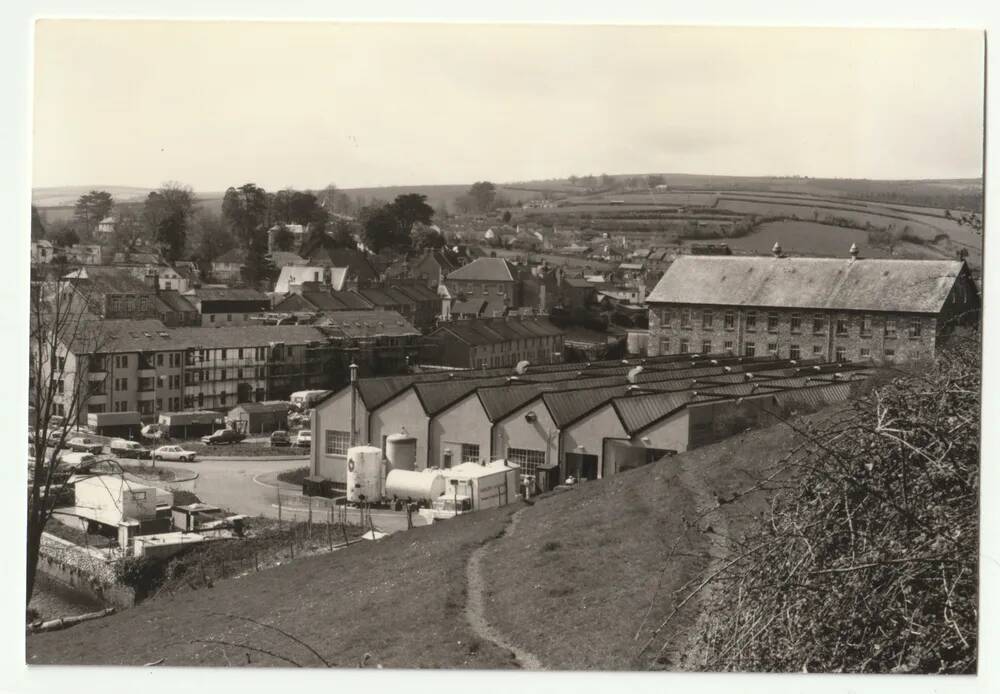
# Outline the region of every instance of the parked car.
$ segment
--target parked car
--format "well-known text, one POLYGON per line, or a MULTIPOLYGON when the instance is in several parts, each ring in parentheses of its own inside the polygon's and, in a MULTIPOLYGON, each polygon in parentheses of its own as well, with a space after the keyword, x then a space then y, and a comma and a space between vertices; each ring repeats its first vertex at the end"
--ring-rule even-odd
POLYGON ((215 445, 234 444, 244 440, 245 435, 233 429, 220 429, 211 434, 201 438, 202 443, 208 445, 215 445))
POLYGON ((270 438, 270 446, 275 447, 286 447, 291 445, 291 440, 287 431, 282 430, 278 430, 271 433, 270 438))
POLYGON ((149 449, 144 448, 139 442, 123 439, 115 439, 111 441, 109 448, 111 453, 121 458, 148 459, 152 456, 149 449))
POLYGON ((311 447, 311 430, 303 429, 298 432, 295 441, 295 446, 306 447, 311 447))
POLYGON ((71 450, 77 452, 86 452, 96 455, 103 452, 104 444, 88 437, 75 437, 67 441, 67 447, 71 450))
POLYGON ((59 467, 65 470, 74 470, 83 466, 89 465, 98 462, 94 454, 87 452, 62 452, 58 457, 59 463, 59 467))
POLYGON ((183 462, 194 462, 196 458, 195 452, 186 450, 177 445, 168 445, 157 448, 153 453, 153 460, 171 460, 183 462))

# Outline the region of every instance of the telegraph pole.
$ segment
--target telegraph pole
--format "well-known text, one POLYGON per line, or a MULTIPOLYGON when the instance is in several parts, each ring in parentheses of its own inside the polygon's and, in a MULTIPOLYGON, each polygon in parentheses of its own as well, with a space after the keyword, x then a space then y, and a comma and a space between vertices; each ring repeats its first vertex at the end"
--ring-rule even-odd
POLYGON ((351 423, 349 441, 349 447, 354 447, 356 444, 356 421, 357 399, 357 382, 358 366, 353 360, 349 367, 351 387, 351 423))

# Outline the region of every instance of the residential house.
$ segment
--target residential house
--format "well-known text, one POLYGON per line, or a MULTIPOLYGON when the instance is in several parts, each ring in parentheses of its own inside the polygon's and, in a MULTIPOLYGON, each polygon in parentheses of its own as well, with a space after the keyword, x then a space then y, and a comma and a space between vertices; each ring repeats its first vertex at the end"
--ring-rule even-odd
POLYGON ((269 310, 272 304, 267 296, 257 290, 249 288, 203 287, 190 290, 184 295, 197 309, 201 317, 201 326, 237 325, 245 324, 251 316, 269 310))
POLYGON ((54 245, 49 241, 43 239, 31 242, 31 262, 34 264, 46 264, 52 262, 54 255, 54 245))
POLYGON ((217 282, 228 284, 234 284, 242 281, 245 264, 245 254, 243 250, 234 247, 211 261, 211 269, 212 279, 217 282))
POLYGON ((511 263, 501 258, 477 258, 477 259, 449 273, 445 281, 449 291, 454 296, 463 296, 470 300, 481 298, 491 303, 509 307, 517 307, 521 305, 520 288, 517 271, 511 263))
POLYGON ((461 368, 493 368, 516 365, 520 361, 527 360, 534 364, 548 364, 562 360, 563 344, 563 331, 553 325, 547 318, 510 318, 457 320, 441 324, 430 336, 433 340, 433 347, 426 355, 426 362, 461 368))

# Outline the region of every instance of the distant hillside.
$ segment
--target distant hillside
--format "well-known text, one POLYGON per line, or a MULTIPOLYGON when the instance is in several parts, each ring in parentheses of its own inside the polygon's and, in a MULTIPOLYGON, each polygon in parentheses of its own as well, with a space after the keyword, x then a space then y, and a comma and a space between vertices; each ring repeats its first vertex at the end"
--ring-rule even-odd
POLYGON ((80 196, 92 190, 100 190, 109 192, 116 201, 123 202, 137 201, 146 197, 154 189, 138 187, 107 185, 84 185, 82 186, 68 186, 33 188, 32 193, 32 203, 39 207, 49 207, 72 206, 80 196))

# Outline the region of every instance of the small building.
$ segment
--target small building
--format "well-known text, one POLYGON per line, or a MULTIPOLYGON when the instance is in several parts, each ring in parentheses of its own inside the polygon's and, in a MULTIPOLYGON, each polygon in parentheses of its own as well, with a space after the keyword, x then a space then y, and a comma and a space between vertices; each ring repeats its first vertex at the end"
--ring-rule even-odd
POLYGON ((514 365, 521 361, 529 361, 534 364, 548 364, 562 361, 563 343, 563 331, 552 324, 546 317, 528 318, 508 318, 459 320, 441 324, 431 335, 434 340, 433 352, 427 355, 427 362, 462 368, 494 368, 514 365))
POLYGON ((166 437, 176 439, 194 439, 210 434, 219 429, 224 428, 225 424, 223 415, 216 411, 202 411, 164 412, 159 414, 158 421, 161 430, 166 437))
POLYGON ((249 434, 258 434, 287 429, 289 403, 285 401, 270 401, 266 402, 250 402, 242 403, 228 411, 228 419, 235 424, 237 429, 249 434))
POLYGON ((97 435, 128 439, 135 439, 140 435, 142 424, 139 411, 131 412, 91 412, 87 414, 87 424, 97 435))
POLYGON ((243 250, 237 248, 233 248, 212 260, 211 265, 212 280, 228 284, 238 283, 242 281, 245 264, 245 255, 243 250))
POLYGON ((506 260, 501 258, 477 258, 477 259, 449 273, 445 281, 449 291, 453 295, 461 294, 470 297, 500 300, 507 306, 516 307, 521 305, 517 270, 506 260))
POLYGON ((251 288, 205 287, 189 290, 185 296, 189 302, 193 304, 200 314, 202 326, 240 325, 246 323, 250 316, 267 311, 271 308, 271 303, 267 296, 261 292, 251 288))

